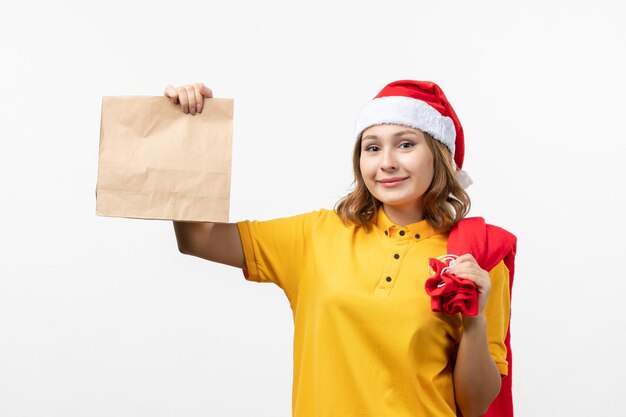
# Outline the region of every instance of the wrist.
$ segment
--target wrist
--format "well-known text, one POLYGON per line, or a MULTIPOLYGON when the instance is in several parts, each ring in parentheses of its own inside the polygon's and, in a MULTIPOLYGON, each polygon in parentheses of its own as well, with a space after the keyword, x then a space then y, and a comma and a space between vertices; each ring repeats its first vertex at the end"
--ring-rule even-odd
POLYGON ((470 331, 476 329, 486 329, 487 320, 485 314, 480 312, 477 316, 472 316, 462 315, 462 322, 464 331, 470 331))

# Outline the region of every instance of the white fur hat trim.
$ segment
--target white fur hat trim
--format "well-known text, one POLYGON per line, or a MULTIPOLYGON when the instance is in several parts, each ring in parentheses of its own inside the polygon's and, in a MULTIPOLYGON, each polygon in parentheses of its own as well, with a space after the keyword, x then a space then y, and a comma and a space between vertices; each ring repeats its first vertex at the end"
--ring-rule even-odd
POLYGON ((369 127, 382 124, 396 124, 414 128, 429 134, 435 139, 445 144, 453 156, 455 151, 456 130, 451 117, 444 116, 431 106, 423 101, 408 97, 400 96, 388 96, 374 99, 366 104, 359 113, 355 127, 355 137, 357 138, 369 127))

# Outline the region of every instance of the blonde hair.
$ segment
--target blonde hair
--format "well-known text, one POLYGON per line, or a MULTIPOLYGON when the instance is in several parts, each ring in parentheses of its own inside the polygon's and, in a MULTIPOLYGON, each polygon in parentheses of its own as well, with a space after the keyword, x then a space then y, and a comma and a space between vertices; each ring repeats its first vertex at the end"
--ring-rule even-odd
MULTIPOLYGON (((457 181, 451 155, 446 145, 434 139, 429 134, 424 133, 429 147, 434 157, 434 173, 432 182, 423 196, 424 212, 424 218, 435 228, 443 232, 447 232, 460 220, 466 216, 469 211, 471 204, 469 196, 457 181)), ((336 204, 335 210, 344 223, 364 228, 369 232, 376 220, 376 214, 382 203, 374 197, 366 187, 360 168, 361 144, 361 137, 356 142, 353 154, 353 165, 354 175, 353 190, 336 204)))

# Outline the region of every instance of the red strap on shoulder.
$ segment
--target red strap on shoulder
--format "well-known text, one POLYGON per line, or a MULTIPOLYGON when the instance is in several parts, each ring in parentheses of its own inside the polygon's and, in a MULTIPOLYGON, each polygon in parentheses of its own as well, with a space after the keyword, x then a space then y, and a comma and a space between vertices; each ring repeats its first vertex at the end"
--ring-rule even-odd
MULTIPOLYGON (((494 268, 502 259, 509 270, 509 289, 512 299, 512 289, 514 277, 514 266, 517 238, 509 232, 499 227, 487 224, 482 217, 464 218, 456 224, 450 232, 448 240, 448 253, 460 255, 468 253, 472 254, 482 268, 488 271, 494 268)), ((489 417, 513 417, 512 384, 512 372, 513 368, 512 353, 510 343, 510 325, 505 340, 507 351, 508 375, 502 379, 502 386, 500 392, 484 416, 489 417)))

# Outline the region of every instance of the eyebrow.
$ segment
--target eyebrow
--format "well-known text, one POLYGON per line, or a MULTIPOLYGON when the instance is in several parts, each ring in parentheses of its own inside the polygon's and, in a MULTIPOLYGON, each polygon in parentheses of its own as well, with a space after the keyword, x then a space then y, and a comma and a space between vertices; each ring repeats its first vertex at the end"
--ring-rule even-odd
MULTIPOLYGON (((416 135, 418 134, 414 131, 410 130, 404 130, 402 131, 397 132, 392 136, 397 137, 407 134, 411 134, 416 135)), ((364 141, 370 139, 378 139, 379 137, 375 135, 368 135, 364 137, 363 136, 362 141, 364 141)))

